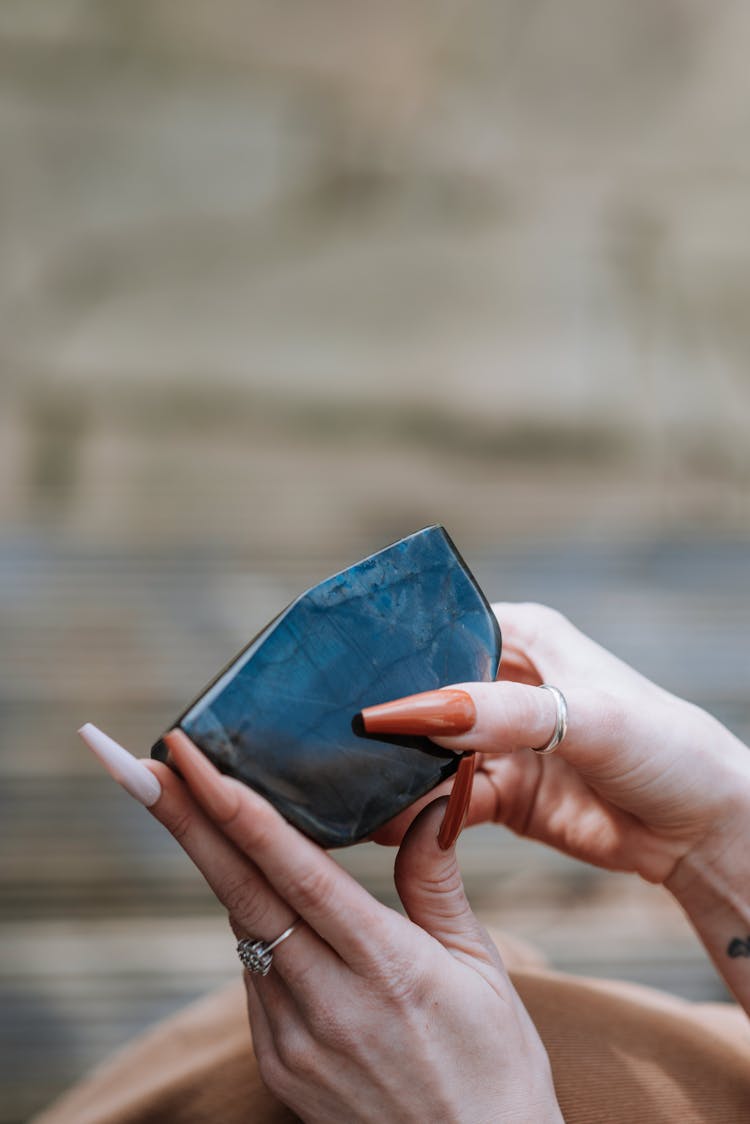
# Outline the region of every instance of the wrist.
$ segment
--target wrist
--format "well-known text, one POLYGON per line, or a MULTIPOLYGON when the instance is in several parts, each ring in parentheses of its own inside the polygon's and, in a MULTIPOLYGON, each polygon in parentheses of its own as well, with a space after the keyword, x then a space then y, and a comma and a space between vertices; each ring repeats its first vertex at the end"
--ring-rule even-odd
POLYGON ((678 860, 664 884, 691 916, 691 907, 698 902, 718 904, 732 886, 745 895, 750 884, 750 777, 736 776, 731 792, 724 795, 720 812, 710 830, 678 860))
POLYGON ((750 750, 710 713, 685 700, 669 697, 677 707, 670 720, 677 736, 669 766, 672 777, 679 779, 678 796, 672 813, 680 823, 684 849, 664 883, 678 900, 725 870, 745 869, 744 855, 750 852, 750 750))
POLYGON ((677 864, 665 885, 684 910, 727 985, 747 1012, 750 1013, 750 784, 741 784, 727 803, 726 814, 717 825, 715 832, 688 852, 677 864))

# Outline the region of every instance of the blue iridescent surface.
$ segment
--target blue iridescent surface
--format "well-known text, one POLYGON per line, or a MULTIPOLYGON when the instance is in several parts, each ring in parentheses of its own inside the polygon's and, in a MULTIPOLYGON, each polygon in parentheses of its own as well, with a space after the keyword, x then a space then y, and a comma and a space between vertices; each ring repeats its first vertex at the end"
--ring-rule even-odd
MULTIPOLYGON (((498 625, 476 582, 442 527, 428 527, 330 578, 299 597, 248 645, 176 722, 222 771, 243 781, 267 797, 288 820, 325 847, 342 846, 359 841, 455 771, 459 758, 424 738, 370 737, 356 732, 355 717, 363 707, 456 682, 495 679, 502 644, 498 625)), ((164 761, 167 753, 159 740, 151 753, 164 761)))

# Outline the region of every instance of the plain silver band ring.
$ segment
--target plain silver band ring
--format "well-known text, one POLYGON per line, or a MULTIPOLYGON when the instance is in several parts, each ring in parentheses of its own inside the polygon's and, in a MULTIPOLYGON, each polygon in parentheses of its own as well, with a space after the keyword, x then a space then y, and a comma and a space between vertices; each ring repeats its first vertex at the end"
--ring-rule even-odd
POLYGON ((542 684, 540 688, 549 691, 554 697, 557 711, 555 728, 551 738, 547 744, 538 748, 532 747, 534 752, 541 755, 548 755, 555 751, 565 737, 568 729, 568 710, 565 698, 560 689, 548 684, 542 684))
POLYGON ((298 918, 296 921, 271 942, 250 938, 241 939, 237 945, 237 952, 242 963, 249 972, 263 976, 268 975, 273 959, 272 951, 293 933, 299 922, 298 918))

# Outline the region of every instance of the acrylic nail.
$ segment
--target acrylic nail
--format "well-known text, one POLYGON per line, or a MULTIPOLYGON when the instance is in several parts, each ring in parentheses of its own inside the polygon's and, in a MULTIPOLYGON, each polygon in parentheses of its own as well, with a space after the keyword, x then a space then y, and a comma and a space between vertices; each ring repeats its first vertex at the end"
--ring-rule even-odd
POLYGON ((159 781, 149 769, 123 747, 91 723, 87 723, 78 730, 80 736, 109 773, 129 794, 146 807, 151 807, 161 796, 162 790, 159 781))
POLYGON ((367 733, 375 734, 379 733, 432 736, 452 736, 466 733, 475 725, 476 711, 473 699, 465 690, 446 688, 408 696, 383 704, 363 709, 361 713, 362 722, 367 733))
POLYGON ((169 759, 175 766, 196 798, 212 818, 220 822, 227 822, 237 813, 238 799, 237 793, 215 766, 211 762, 194 744, 184 731, 177 727, 164 735, 163 739, 169 751, 169 759))
POLYGON ((448 850, 455 844, 465 823, 471 799, 476 762, 476 757, 474 753, 466 753, 460 761, 441 826, 438 833, 438 846, 443 850, 448 850))

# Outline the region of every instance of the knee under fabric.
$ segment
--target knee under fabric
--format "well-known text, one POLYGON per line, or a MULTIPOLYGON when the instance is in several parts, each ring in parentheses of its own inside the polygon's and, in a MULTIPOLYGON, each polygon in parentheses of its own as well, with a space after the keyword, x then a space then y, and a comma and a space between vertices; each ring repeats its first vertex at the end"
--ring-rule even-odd
MULTIPOLYGON (((633 1124, 636 1120, 657 1124, 735 1124, 750 1117, 750 1024, 741 1010, 729 1004, 692 1004, 640 986, 576 978, 532 967, 532 958, 511 941, 506 951, 513 981, 540 1033, 550 1056, 557 1094, 566 1124, 633 1124)), ((238 982, 194 1003, 138 1038, 35 1119, 34 1124, 213 1124, 219 1119, 224 1124, 278 1124, 298 1119, 264 1088, 253 1057, 242 984, 238 982)))

